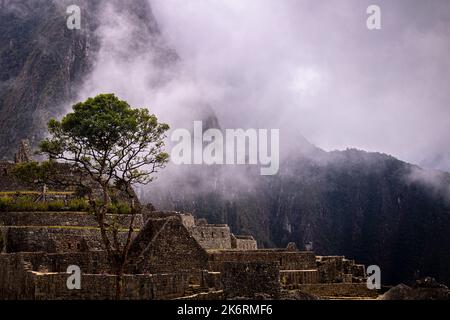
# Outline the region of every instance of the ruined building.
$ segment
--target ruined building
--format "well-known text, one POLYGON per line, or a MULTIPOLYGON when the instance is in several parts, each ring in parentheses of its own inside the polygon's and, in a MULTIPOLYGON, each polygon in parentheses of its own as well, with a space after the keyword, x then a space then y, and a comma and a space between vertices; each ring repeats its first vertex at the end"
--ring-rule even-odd
MULTIPOLYGON (((373 297, 378 293, 367 289, 364 266, 340 256, 316 256, 313 251, 301 251, 292 243, 282 249, 258 249, 257 242, 251 235, 234 235, 226 224, 209 224, 203 219, 196 220, 193 215, 186 213, 156 211, 151 206, 147 206, 134 216, 134 230, 124 282, 124 299, 205 299, 250 298, 289 298, 301 296, 324 298, 373 297)), ((0 210, 0 299, 115 299, 115 279, 102 242, 96 219, 93 215, 85 212, 6 212, 0 210), (81 289, 70 290, 67 286, 68 267, 74 265, 79 266, 82 274, 81 289)), ((21 191, 31 187, 22 184, 11 176, 12 163, 0 163, 0 192, 21 191)), ((121 228, 128 228, 132 215, 107 215, 121 228)), ((28 161, 26 143, 16 157, 17 162, 28 161)), ((71 197, 68 192, 61 197, 71 197)))
MULTIPOLYGON (((227 225, 210 225, 203 222, 198 223, 192 215, 173 212, 149 212, 145 210, 135 218, 136 233, 130 251, 130 261, 124 283, 124 299, 163 299, 184 298, 197 299, 243 297, 254 298, 259 296, 279 298, 288 293, 299 291, 319 297, 369 297, 377 294, 366 288, 364 267, 341 256, 318 257, 311 251, 299 251, 294 246, 284 249, 258 249, 256 242, 251 236, 234 236, 227 225)), ((0 299, 113 299, 115 294, 114 277, 111 273, 110 266, 93 216, 87 213, 60 213, 2 212, 0 219, 0 299), (81 290, 69 290, 66 284, 68 276, 67 269, 71 265, 80 266, 82 273, 81 290)), ((119 222, 127 226, 130 216, 122 215, 119 222)))
POLYGON ((22 139, 19 148, 17 152, 14 156, 14 161, 16 164, 21 163, 26 163, 32 160, 32 158, 29 140, 25 139, 23 141, 22 139))

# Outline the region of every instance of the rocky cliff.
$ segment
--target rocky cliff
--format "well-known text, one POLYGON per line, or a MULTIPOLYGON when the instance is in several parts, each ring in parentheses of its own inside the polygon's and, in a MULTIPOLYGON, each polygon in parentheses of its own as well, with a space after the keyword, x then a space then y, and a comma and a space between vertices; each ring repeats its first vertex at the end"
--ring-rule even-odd
POLYGON ((193 212, 200 217, 206 217, 213 222, 227 223, 240 233, 253 233, 261 245, 268 247, 276 246, 283 247, 290 242, 296 242, 301 249, 310 244, 318 254, 327 255, 337 254, 356 259, 367 265, 380 265, 384 282, 393 284, 410 281, 420 276, 432 275, 444 283, 450 283, 450 173, 424 171, 416 166, 405 163, 385 154, 371 153, 352 149, 327 153, 311 146, 308 151, 300 150, 296 155, 292 154, 281 162, 279 175, 271 177, 258 177, 258 171, 248 167, 233 171, 210 173, 202 181, 186 178, 169 183, 169 187, 159 199, 157 190, 151 190, 150 196, 157 206, 193 212))
POLYGON ((60 115, 66 107, 66 103, 75 97, 77 88, 81 81, 88 71, 91 61, 90 56, 95 46, 95 40, 92 36, 91 31, 95 26, 87 25, 83 32, 74 32, 66 27, 66 8, 63 1, 33 0, 2 0, 0 4, 0 152, 1 158, 11 158, 13 146, 17 146, 22 138, 30 138, 33 143, 42 139, 45 133, 44 129, 49 118, 60 115))
MULTIPOLYGON (((148 37, 159 32, 147 0, 127 1, 52 0, 0 0, 0 159, 11 159, 14 150, 21 140, 27 138, 34 147, 46 134, 46 125, 49 119, 65 114, 73 102, 77 99, 80 88, 91 72, 101 45, 101 37, 98 30, 101 23, 100 18, 107 5, 111 5, 121 12, 131 15, 142 31, 146 31, 148 37), (68 30, 67 25, 68 15, 66 11, 69 5, 78 5, 81 9, 81 30, 68 30)), ((134 49, 128 47, 131 55, 134 49)))

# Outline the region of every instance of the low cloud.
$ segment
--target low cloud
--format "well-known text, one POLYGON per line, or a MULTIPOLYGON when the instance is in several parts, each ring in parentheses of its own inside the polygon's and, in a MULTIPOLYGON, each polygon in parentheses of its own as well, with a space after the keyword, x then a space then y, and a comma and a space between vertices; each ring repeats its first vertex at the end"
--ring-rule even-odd
POLYGON ((175 49, 197 83, 206 91, 211 88, 218 93, 212 106, 225 126, 273 127, 290 128, 283 139, 301 133, 318 146, 328 150, 356 147, 364 150, 385 152, 406 161, 425 164, 444 169, 449 168, 448 138, 450 134, 450 119, 448 111, 450 96, 446 87, 449 81, 450 61, 447 56, 450 49, 450 4, 446 1, 377 1, 382 11, 382 30, 370 32, 366 27, 366 10, 372 1, 244 1, 218 0, 214 1, 154 0, 152 4, 165 39, 175 49))
POLYGON ((145 9, 139 15, 123 8, 128 6, 119 1, 107 2, 99 17, 100 25, 101 48, 92 74, 80 94, 80 99, 101 92, 114 92, 134 106, 147 106, 175 128, 191 128, 193 120, 201 120, 213 110, 223 128, 254 128, 281 129, 280 139, 284 145, 295 145, 300 134, 316 145, 326 150, 342 149, 352 147, 391 154, 403 160, 435 168, 450 169, 450 152, 447 147, 450 128, 448 83, 450 72, 450 13, 448 1, 378 1, 382 14, 382 30, 369 31, 366 26, 366 10, 372 1, 292 1, 250 0, 245 2, 232 0, 140 0, 132 3, 145 9), (148 24, 142 18, 146 10, 155 18, 148 24))
POLYGON ((410 172, 407 176, 407 181, 410 183, 417 183, 421 184, 425 186, 427 190, 431 190, 434 194, 447 200, 450 206, 450 174, 446 172, 435 170, 425 170, 421 168, 416 166, 412 166, 410 172))

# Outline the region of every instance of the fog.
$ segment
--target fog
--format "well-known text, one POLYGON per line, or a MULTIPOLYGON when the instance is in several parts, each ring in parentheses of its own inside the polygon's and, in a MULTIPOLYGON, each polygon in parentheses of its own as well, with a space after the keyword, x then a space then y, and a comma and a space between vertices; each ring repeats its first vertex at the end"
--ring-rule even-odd
MULTIPOLYGON (((294 126, 313 143, 327 150, 354 147, 366 150, 386 152, 407 161, 418 163, 447 152, 450 129, 448 77, 450 69, 450 4, 446 1, 434 1, 430 4, 423 1, 377 1, 382 10, 382 30, 370 31, 366 28, 366 7, 373 2, 361 1, 257 1, 179 1, 154 1, 155 14, 167 39, 204 87, 220 87, 223 98, 214 105, 216 111, 227 126, 235 126, 237 121, 254 126, 294 126)), ((448 158, 435 165, 448 168, 448 158)))
POLYGON ((450 95, 448 88, 450 73, 450 3, 445 0, 424 1, 418 0, 375 1, 381 7, 381 30, 368 30, 366 9, 374 1, 254 0, 148 0, 160 33, 155 33, 136 17, 110 4, 102 11, 100 33, 102 45, 94 70, 80 94, 80 99, 101 92, 114 92, 134 106, 149 106, 160 118, 176 127, 187 125, 186 119, 201 118, 201 113, 212 108, 223 128, 281 128, 280 139, 286 144, 294 143, 300 134, 319 147, 328 150, 343 149, 350 147, 387 153, 406 161, 430 167, 450 170, 450 115, 449 111, 450 95))

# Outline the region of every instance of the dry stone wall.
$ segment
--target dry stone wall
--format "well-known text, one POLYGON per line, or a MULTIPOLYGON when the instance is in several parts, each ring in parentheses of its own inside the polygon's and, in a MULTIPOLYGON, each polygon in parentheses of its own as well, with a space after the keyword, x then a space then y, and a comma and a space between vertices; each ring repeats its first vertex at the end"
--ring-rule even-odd
POLYGON ((233 234, 231 234, 231 246, 233 249, 240 250, 257 250, 257 243, 255 239, 251 236, 237 236, 233 234))
MULTIPOLYGON (((85 274, 81 277, 81 290, 68 290, 66 284, 68 274, 39 274, 33 273, 33 279, 35 290, 35 300, 114 300, 116 293, 115 286, 116 276, 111 275, 85 274)), ((128 300, 147 300, 172 299, 184 296, 188 286, 187 278, 186 274, 180 273, 173 273, 171 274, 135 275, 125 275, 123 279, 123 296, 128 300)))
MULTIPOLYGON (((77 252, 85 252, 99 250, 104 250, 104 246, 102 240, 99 229, 93 228, 64 228, 58 227, 54 228, 50 227, 7 227, 4 232, 5 246, 5 252, 9 253, 20 252, 43 252, 54 253, 77 252)), ((124 231, 119 234, 119 239, 124 243, 127 235, 124 231)))
POLYGON ((319 283, 319 275, 317 270, 281 270, 280 273, 280 280, 283 287, 287 288, 294 287, 300 284, 314 284, 319 283))
MULTIPOLYGON (((115 275, 102 274, 110 271, 105 255, 99 253, 55 255, 35 254, 0 254, 0 298, 7 300, 25 299, 30 300, 83 299, 96 300, 115 299, 115 275), (69 275, 65 272, 70 264, 78 264, 82 270, 81 285, 81 290, 68 290, 66 283, 69 275)), ((124 298, 129 299, 170 299, 184 296, 188 286, 188 274, 180 272, 168 274, 128 275, 124 276, 124 298)))
MULTIPOLYGON (((94 215, 84 212, 0 212, 0 225, 7 226, 63 226, 86 227, 97 227, 98 223, 94 215)), ((106 222, 117 225, 120 228, 128 228, 131 222, 132 215, 113 215, 107 215, 106 222)), ((143 227, 144 223, 143 216, 139 214, 136 214, 133 223, 133 227, 136 229, 143 227)))
POLYGON ((329 284, 307 284, 301 285, 297 288, 304 292, 315 296, 324 298, 329 297, 371 297, 375 298, 379 295, 376 290, 368 290, 366 283, 333 283, 329 284))
POLYGON ((221 267, 221 280, 223 287, 224 296, 227 298, 234 298, 238 297, 243 298, 256 298, 264 296, 264 297, 278 299, 280 294, 279 269, 277 263, 257 262, 224 262, 221 267))
POLYGON ((0 192, 14 191, 35 190, 36 186, 28 184, 15 178, 12 174, 12 171, 15 165, 14 163, 4 162, 0 162, 0 192))
MULTIPOLYGON (((125 295, 127 299, 163 299, 200 296, 207 298, 206 292, 220 292, 220 297, 269 298, 279 298, 281 289, 301 290, 317 296, 365 295, 363 280, 365 276, 364 267, 341 256, 316 257, 312 251, 298 251, 292 246, 287 249, 269 249, 257 250, 254 238, 247 236, 234 236, 227 225, 210 225, 205 222, 197 222, 191 214, 152 212, 144 212, 135 216, 135 226, 136 233, 131 244, 125 282, 125 295)), ((114 285, 115 281, 94 217, 85 213, 47 213, 0 213, 0 252, 8 252, 0 255, 0 298, 9 299, 112 299, 115 295, 114 285), (68 291, 66 285, 68 265, 79 265, 83 274, 83 291, 68 291)), ((116 216, 118 225, 128 226, 131 216, 116 216)))
POLYGON ((231 237, 230 228, 226 225, 206 225, 204 226, 195 226, 190 228, 189 230, 192 235, 203 248, 207 249, 231 249, 231 237))
POLYGON ((235 251, 231 250, 227 251, 209 252, 209 262, 211 271, 220 269, 220 265, 225 262, 237 262, 241 261, 254 262, 260 262, 275 263, 279 265, 280 270, 296 270, 315 269, 316 267, 315 256, 313 252, 301 251, 293 252, 295 251, 275 250, 266 250, 244 251, 235 251))
POLYGON ((137 236, 133 242, 131 247, 129 256, 134 265, 132 273, 160 273, 175 272, 181 270, 203 270, 207 269, 208 261, 208 257, 205 251, 194 238, 183 224, 180 218, 176 216, 171 216, 166 218, 149 219, 146 225, 137 236))
POLYGON ((364 280, 366 276, 364 266, 359 264, 355 264, 355 260, 349 260, 342 256, 317 256, 317 266, 319 274, 319 278, 321 283, 340 283, 344 282, 348 283, 365 281, 364 280))

